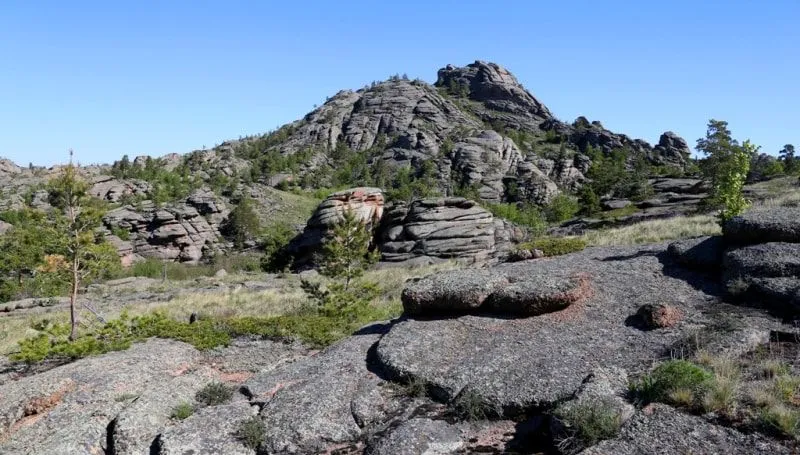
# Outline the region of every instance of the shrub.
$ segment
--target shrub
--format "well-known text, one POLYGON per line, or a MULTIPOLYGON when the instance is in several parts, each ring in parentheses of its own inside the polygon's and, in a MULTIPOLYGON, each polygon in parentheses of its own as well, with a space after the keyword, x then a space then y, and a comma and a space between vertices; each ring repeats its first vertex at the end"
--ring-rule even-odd
POLYGON ((259 219, 254 207, 254 203, 252 199, 248 197, 243 197, 231 212, 228 218, 222 227, 222 232, 233 241, 235 247, 241 249, 245 246, 246 242, 253 239, 257 235, 261 228, 259 219))
POLYGON ((581 238, 555 237, 545 237, 533 241, 520 244, 518 248, 530 250, 537 249, 541 250, 546 257, 557 256, 571 253, 581 251, 586 248, 586 242, 581 238))
POLYGON ((570 435, 559 443, 559 449, 565 453, 576 453, 587 447, 594 445, 603 440, 612 438, 616 436, 621 426, 621 416, 614 403, 609 399, 590 400, 573 406, 563 405, 556 409, 555 415, 570 426, 570 435))
POLYGON ((462 420, 473 421, 484 420, 492 415, 492 409, 478 394, 470 390, 468 390, 461 393, 452 404, 453 409, 458 417, 462 420))
POLYGON ((236 436, 248 449, 257 450, 264 443, 266 436, 266 429, 263 421, 258 416, 254 416, 245 420, 240 423, 236 432, 236 436))
POLYGON ((296 233, 295 229, 287 222, 277 222, 270 225, 263 231, 262 238, 262 242, 265 254, 260 265, 265 272, 278 272, 283 270, 291 263, 291 259, 284 250, 291 240, 295 237, 296 233))
POLYGON ((766 430, 776 432, 785 436, 797 438, 797 433, 800 428, 800 411, 783 404, 776 404, 762 409, 759 415, 759 421, 766 430))
POLYGON ((577 200, 573 197, 562 193, 553 198, 547 205, 544 210, 545 215, 547 220, 554 223, 561 223, 574 217, 580 211, 580 205, 577 200))
POLYGON ((528 228, 532 235, 537 236, 543 234, 547 227, 547 223, 544 216, 538 208, 529 204, 503 203, 487 204, 486 207, 495 217, 503 218, 514 223, 528 228))
POLYGON ((194 412, 194 408, 191 403, 186 402, 182 402, 175 407, 174 407, 171 414, 171 418, 178 420, 183 420, 191 416, 194 412))
POLYGON ((126 229, 118 227, 114 227, 111 229, 111 233, 119 238, 124 241, 129 241, 130 239, 130 231, 126 229))
POLYGON ((685 406, 696 404, 698 400, 709 388, 714 377, 711 372, 691 362, 684 360, 671 360, 661 364, 648 375, 643 378, 633 386, 634 391, 640 400, 647 403, 656 401, 685 406), (687 403, 687 395, 691 393, 691 403, 687 403))
POLYGON ((234 389, 228 385, 217 381, 213 381, 197 392, 195 397, 198 402, 206 406, 214 406, 223 404, 229 401, 233 397, 234 389))

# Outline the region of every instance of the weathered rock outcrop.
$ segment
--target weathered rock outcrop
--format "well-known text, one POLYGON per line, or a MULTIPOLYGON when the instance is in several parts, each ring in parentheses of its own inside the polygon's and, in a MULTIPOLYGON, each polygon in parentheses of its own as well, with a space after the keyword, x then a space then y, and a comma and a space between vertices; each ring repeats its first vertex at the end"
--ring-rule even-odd
POLYGON ((28 454, 51 453, 103 453, 108 448, 107 427, 128 404, 125 398, 138 395, 148 388, 171 378, 171 374, 196 361, 198 354, 192 347, 181 343, 165 341, 151 341, 150 343, 133 346, 130 350, 82 360, 20 381, 13 381, 3 385, 0 393, 4 397, 0 402, 0 436, 5 440, 0 447, 0 453, 28 454))
POLYGON ((706 271, 721 270, 723 284, 730 295, 736 296, 745 301, 768 307, 783 314, 794 315, 800 310, 800 209, 791 207, 757 208, 729 220, 723 227, 723 236, 683 240, 671 244, 668 250, 676 259, 685 265, 706 271))
POLYGON ((92 185, 89 190, 89 194, 99 199, 111 202, 118 202, 124 197, 140 197, 144 198, 152 192, 152 185, 145 181, 132 179, 130 180, 122 180, 116 179, 111 176, 101 175, 93 178, 92 185))
POLYGON ((113 239, 121 256, 129 262, 135 260, 135 256, 187 262, 198 262, 207 254, 218 250, 224 241, 219 234, 220 225, 229 212, 223 201, 208 190, 197 190, 188 197, 184 203, 159 208, 152 204, 144 205, 139 209, 129 205, 108 212, 103 219, 104 225, 113 233, 125 231, 130 240, 113 239))
POLYGON ((334 193, 321 203, 308 222, 303 232, 293 239, 285 250, 285 254, 293 257, 295 267, 307 266, 345 210, 352 210, 366 227, 375 231, 374 245, 381 251, 381 259, 386 262, 407 264, 431 262, 452 259, 473 262, 486 262, 506 254, 515 244, 525 239, 526 234, 524 230, 508 222, 494 218, 492 214, 473 201, 462 198, 435 198, 415 201, 409 205, 400 203, 385 208, 382 192, 376 188, 355 188, 334 193))
POLYGON ((378 243, 383 261, 400 262, 426 258, 430 260, 445 259, 456 259, 481 262, 490 260, 508 251, 514 243, 521 241, 524 233, 510 224, 495 219, 492 214, 472 201, 461 198, 438 198, 414 201, 411 205, 397 205, 391 208, 385 216, 378 232, 378 243))
MULTIPOLYGON (((664 353, 677 341, 689 319, 694 324, 712 325, 714 316, 701 312, 708 301, 677 274, 663 275, 663 246, 589 249, 582 252, 556 258, 501 265, 487 270, 470 270, 432 277, 408 286, 406 293, 424 302, 430 296, 430 301, 452 309, 450 317, 443 319, 407 319, 397 323, 378 343, 376 355, 394 377, 424 381, 442 400, 451 401, 465 396, 474 397, 499 414, 512 415, 533 408, 551 406, 568 398, 579 388, 594 366, 617 367, 633 373, 664 353), (578 271, 585 273, 594 293, 583 302, 570 305, 564 310, 518 319, 513 306, 499 310, 500 317, 489 314, 457 316, 491 294, 495 290, 509 288, 497 283, 505 276, 545 283, 549 277, 568 277, 578 271), (676 326, 645 332, 629 322, 642 304, 669 302, 686 316, 676 326)), ((749 331, 762 325, 754 321, 746 333, 736 330, 721 344, 747 346, 731 340, 767 340, 769 332, 762 329, 749 331)), ((413 306, 407 306, 414 315, 418 309, 413 306)), ((750 321, 751 317, 746 314, 741 319, 750 321)))
POLYGON ((753 244, 769 242, 785 242, 800 243, 800 207, 783 207, 774 209, 762 208, 753 209, 739 216, 733 218, 723 226, 723 231, 726 241, 733 244, 753 244))
POLYGON ((317 208, 307 223, 302 233, 295 237, 285 249, 284 254, 292 258, 296 267, 301 267, 313 262, 313 255, 318 252, 323 242, 332 232, 335 225, 342 220, 344 212, 352 212, 364 225, 366 229, 375 229, 384 215, 384 196, 380 188, 361 187, 340 191, 329 195, 317 208))
POLYGON ((794 453, 789 448, 756 434, 745 434, 732 429, 712 424, 700 417, 688 415, 665 405, 653 404, 639 412, 624 425, 619 436, 614 439, 602 442, 582 452, 581 455, 625 455, 689 453, 747 455, 759 453, 786 454, 794 453))
POLYGON ((588 277, 574 271, 542 269, 538 270, 528 264, 518 264, 485 269, 462 270, 443 273, 427 277, 409 285, 404 290, 402 296, 405 313, 411 315, 427 315, 444 314, 451 315, 472 313, 480 311, 510 316, 525 317, 561 310, 588 297, 592 291, 588 277))

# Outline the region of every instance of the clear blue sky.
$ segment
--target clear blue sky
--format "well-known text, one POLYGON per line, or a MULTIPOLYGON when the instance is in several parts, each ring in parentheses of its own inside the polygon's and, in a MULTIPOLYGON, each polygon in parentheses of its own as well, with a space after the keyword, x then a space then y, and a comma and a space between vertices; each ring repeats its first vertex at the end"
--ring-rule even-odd
POLYGON ((590 1, 407 1, 269 2, 141 1, 55 2, 10 0, 0 4, 0 154, 22 164, 48 165, 65 160, 71 146, 82 163, 111 162, 123 155, 182 153, 243 135, 264 132, 301 117, 340 89, 355 88, 398 72, 433 82, 439 68, 449 63, 464 65, 478 59, 493 61, 509 68, 527 88, 564 121, 582 115, 601 121, 610 129, 655 142, 662 131, 673 130, 692 143, 704 134, 708 118, 727 119, 736 138, 749 138, 773 154, 785 143, 800 144, 800 0, 590 1))

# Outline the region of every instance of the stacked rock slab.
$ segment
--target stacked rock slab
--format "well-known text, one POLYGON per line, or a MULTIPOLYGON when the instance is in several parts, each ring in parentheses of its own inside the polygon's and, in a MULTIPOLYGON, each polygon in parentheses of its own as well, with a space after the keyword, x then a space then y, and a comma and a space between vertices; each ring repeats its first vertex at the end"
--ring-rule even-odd
POLYGON ((510 223, 499 219, 473 201, 462 198, 435 198, 415 201, 410 204, 396 204, 385 208, 383 194, 379 188, 354 188, 332 194, 321 203, 307 223, 303 232, 291 241, 285 253, 294 257, 294 267, 301 268, 311 264, 314 255, 345 211, 353 211, 364 224, 375 229, 375 244, 380 251, 383 262, 407 265, 431 263, 446 260, 458 260, 468 262, 486 262, 502 256, 510 251, 514 244, 524 240, 526 235, 525 231, 510 223))
POLYGON ((774 209, 760 209, 752 210, 727 222, 723 229, 724 238, 729 247, 723 258, 723 281, 728 291, 778 311, 796 314, 800 306, 800 208, 783 207, 774 209))
POLYGON ((512 245, 524 239, 525 233, 514 225, 494 218, 492 214, 473 201, 462 198, 437 198, 416 201, 409 205, 398 205, 391 208, 385 216, 378 234, 378 241, 383 261, 392 262, 434 262, 440 260, 452 259, 473 262, 486 262, 503 255, 509 251, 512 245))
POLYGON ((319 205, 308 221, 302 233, 293 239, 286 249, 285 253, 293 258, 295 267, 301 267, 310 263, 326 237, 331 233, 334 226, 341 221, 344 212, 352 212, 365 226, 372 227, 377 226, 383 216, 384 208, 384 197, 381 189, 369 187, 358 187, 337 192, 330 195, 319 205))
POLYGON ((668 251, 680 264, 705 272, 721 272, 722 284, 730 295, 752 304, 769 308, 780 313, 796 314, 800 307, 800 208, 780 207, 776 208, 756 208, 725 223, 722 236, 681 240, 670 245, 668 251))
POLYGON ((125 261, 132 262, 138 257, 153 258, 170 261, 177 261, 195 263, 201 260, 205 254, 218 249, 222 240, 219 231, 221 225, 230 212, 222 200, 216 197, 210 190, 201 189, 190 194, 184 202, 160 208, 152 204, 137 208, 130 206, 124 206, 108 212, 103 219, 104 224, 110 232, 126 231, 130 240, 122 240, 117 236, 112 236, 112 241, 125 261))

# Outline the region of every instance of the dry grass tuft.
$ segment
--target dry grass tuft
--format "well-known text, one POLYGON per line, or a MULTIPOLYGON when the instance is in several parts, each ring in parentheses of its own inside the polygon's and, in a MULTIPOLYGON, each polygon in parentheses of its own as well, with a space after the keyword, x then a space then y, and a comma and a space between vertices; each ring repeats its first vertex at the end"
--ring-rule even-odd
POLYGON ((708 235, 720 234, 721 230, 716 218, 708 214, 688 217, 676 217, 668 219, 646 221, 628 226, 587 232, 583 237, 589 246, 616 246, 655 243, 670 240, 708 235))

